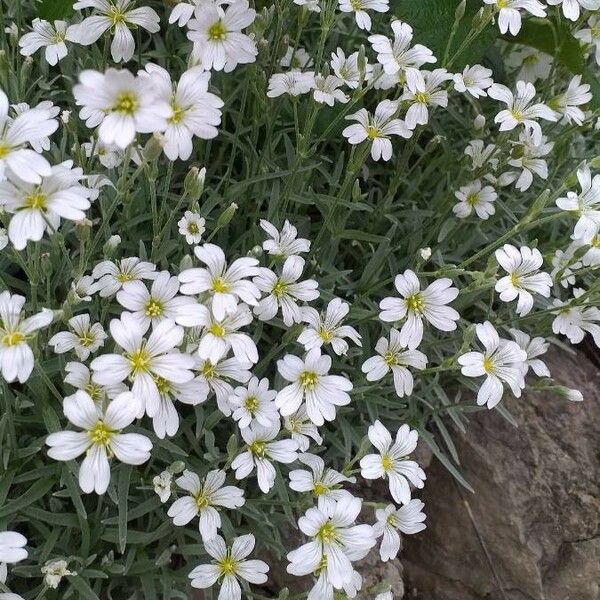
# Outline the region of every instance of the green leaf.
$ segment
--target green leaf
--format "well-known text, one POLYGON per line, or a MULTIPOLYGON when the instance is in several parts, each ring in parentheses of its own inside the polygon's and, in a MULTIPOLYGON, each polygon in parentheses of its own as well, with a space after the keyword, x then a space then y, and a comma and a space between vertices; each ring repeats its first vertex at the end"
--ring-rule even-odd
POLYGON ((127 539, 128 505, 128 497, 132 467, 128 465, 122 465, 118 481, 118 523, 119 539, 118 543, 121 554, 125 551, 127 539))
POLYGON ((78 576, 70 578, 68 580, 72 588, 77 591, 76 597, 81 600, 101 600, 95 593, 86 581, 82 578, 78 576))
POLYGON ((3 518, 16 512, 28 506, 43 497, 54 485, 54 481, 45 479, 46 480, 39 480, 20 496, 14 500, 5 504, 0 510, 0 518, 3 518))
POLYGON ((40 0, 37 10, 38 16, 42 19, 51 21, 54 20, 61 20, 73 14, 73 0, 40 0))

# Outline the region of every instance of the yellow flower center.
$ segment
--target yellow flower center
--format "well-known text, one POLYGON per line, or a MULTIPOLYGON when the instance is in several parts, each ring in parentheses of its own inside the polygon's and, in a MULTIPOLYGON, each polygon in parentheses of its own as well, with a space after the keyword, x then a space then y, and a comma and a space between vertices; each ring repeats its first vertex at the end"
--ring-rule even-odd
POLYGON ((145 310, 145 315, 149 317, 157 317, 161 316, 164 310, 163 303, 155 299, 151 299, 146 305, 145 310))
POLYGON ((193 235, 197 235, 199 232, 199 228, 197 224, 193 222, 188 224, 188 232, 193 235))
POLYGON ((519 287, 520 285, 520 281, 518 275, 517 275, 513 273, 510 277, 511 284, 515 287, 519 287))
POLYGON ((84 391, 91 397, 94 402, 97 402, 102 399, 103 395, 102 388, 98 385, 92 382, 90 382, 84 387, 84 391))
POLYGON ((218 293, 226 293, 229 289, 229 285, 226 281, 221 278, 215 278, 212 283, 212 288, 213 292, 218 293))
POLYGON ((135 113, 139 105, 138 97, 132 92, 123 92, 118 95, 115 103, 113 107, 113 110, 120 113, 131 116, 135 113))
POLYGON ((116 277, 116 278, 120 283, 124 283, 133 280, 133 276, 131 273, 125 272, 120 272, 116 277))
POLYGON ((288 284, 280 280, 275 284, 275 285, 272 290, 273 295, 279 298, 283 297, 287 292, 288 286, 288 284))
POLYGON ((381 463, 383 468, 386 472, 391 470, 393 466, 393 461, 391 457, 387 454, 383 454, 381 458, 381 463))
POLYGON ((42 210, 46 210, 46 197, 39 192, 35 192, 26 197, 24 207, 29 209, 42 210))
POLYGON ((299 380, 302 386, 307 389, 314 389, 318 381, 318 377, 317 373, 309 371, 305 371, 300 374, 299 380))
POLYGON ((319 331, 319 335, 321 339, 325 342, 330 342, 333 338, 333 333, 325 328, 321 328, 319 331))
POLYGON ((171 386, 169 382, 165 379, 159 376, 157 376, 153 378, 158 389, 160 394, 161 394, 165 395, 169 393, 171 389, 171 386))
POLYGON ((123 13, 115 6, 111 6, 109 10, 107 15, 111 22, 111 26, 114 27, 119 24, 122 24, 126 22, 124 13, 123 13))
POLYGON ((385 362, 388 366, 392 366, 397 365, 397 360, 396 355, 392 352, 386 352, 383 356, 383 358, 385 362))
POLYGON ((600 248, 600 234, 596 234, 598 235, 595 235, 590 244, 592 247, 596 248, 600 248))
POLYGON ((25 335, 18 331, 7 333, 2 337, 2 344, 8 347, 17 345, 25 340, 25 335))
POLYGON ((0 159, 4 158, 9 154, 11 150, 11 146, 5 143, 1 143, 0 146, 0 159))
POLYGON ((245 399, 244 404, 245 407, 253 416, 259 407, 259 401, 257 397, 253 396, 250 396, 245 399))
POLYGON ((91 346, 95 343, 96 339, 94 335, 89 331, 87 331, 82 334, 79 338, 79 342, 81 346, 86 347, 86 348, 91 346))
POLYGON ((208 360, 203 364, 201 371, 203 375, 206 379, 210 379, 214 378, 216 374, 216 370, 214 365, 208 360))
POLYGON ((316 536, 323 544, 330 544, 338 541, 339 540, 337 532, 335 526, 331 522, 327 522, 318 529, 316 536))
POLYGON ((417 103, 426 104, 428 104, 430 100, 430 94, 426 92, 418 92, 414 94, 414 98, 417 103))
POLYGON ((380 137, 380 130, 376 127, 370 124, 367 128, 367 137, 369 140, 373 140, 379 137, 380 137))
POLYGON ((137 373, 147 372, 150 364, 151 358, 150 354, 143 347, 128 356, 129 361, 130 365, 131 373, 134 377, 137 373))
POLYGON ((114 431, 109 428, 104 422, 99 421, 87 432, 93 444, 105 447, 109 445, 112 436, 114 431))
POLYGON ((265 458, 266 454, 266 444, 264 441, 256 440, 250 444, 249 447, 250 452, 257 458, 265 458))
POLYGON ((398 520, 395 514, 393 513, 389 515, 387 519, 387 523, 392 527, 397 527, 398 523, 398 520))
POLYGON ((507 7, 508 5, 508 0, 497 0, 497 5, 498 9, 502 9, 507 7))
POLYGON ((493 373, 494 369, 494 364, 492 360, 489 357, 485 356, 483 361, 483 365, 484 371, 488 374, 489 374, 493 373))
POLYGON ((516 109, 512 109, 510 112, 513 117, 517 122, 521 122, 523 118, 522 114, 518 111, 516 109))
POLYGON ((202 509, 208 507, 210 504, 209 499, 201 492, 194 497, 194 498, 196 505, 198 509, 202 509))
POLYGON ((416 293, 411 295, 406 298, 406 304, 409 311, 420 313, 423 311, 424 305, 424 301, 420 293, 416 293))
POLYGON ((222 577, 229 575, 235 575, 237 568, 237 564, 235 560, 229 555, 219 563, 220 572, 222 577))
POLYGON ((185 114, 185 109, 173 103, 172 107, 173 113, 169 119, 169 123, 176 124, 180 123, 183 118, 185 114))
POLYGON ((321 482, 317 482, 314 486, 314 493, 317 497, 321 496, 325 494, 329 491, 329 489, 326 485, 321 482))
POLYGON ((222 41, 226 39, 227 35, 227 30, 223 22, 220 20, 215 23, 209 27, 208 32, 208 36, 209 40, 214 41, 222 41))
POLYGON ((222 337, 225 335, 226 331, 224 327, 217 323, 213 323, 208 329, 209 332, 216 337, 222 337))
POLYGON ((363 9, 363 8, 361 0, 350 0, 350 4, 354 12, 355 11, 359 11, 363 9))
POLYGON ((466 198, 466 201, 469 205, 474 206, 479 202, 479 197, 477 193, 473 192, 469 194, 468 194, 466 198))

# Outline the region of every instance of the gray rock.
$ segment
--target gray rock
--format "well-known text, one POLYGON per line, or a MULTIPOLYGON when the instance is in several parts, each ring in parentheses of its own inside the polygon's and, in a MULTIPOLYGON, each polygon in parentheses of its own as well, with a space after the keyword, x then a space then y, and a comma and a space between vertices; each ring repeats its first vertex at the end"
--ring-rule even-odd
POLYGON ((459 469, 477 492, 473 494, 458 486, 436 459, 430 466, 425 490, 420 495, 426 504, 428 529, 418 535, 405 538, 402 558, 405 569, 406 598, 426 600, 600 600, 600 371, 582 354, 572 356, 562 351, 552 350, 546 361, 553 375, 567 386, 579 389, 584 393, 584 402, 576 403, 542 392, 525 394, 521 399, 505 398, 502 402, 519 423, 516 429, 495 411, 483 411, 470 416, 466 435, 454 435, 462 464, 459 469))

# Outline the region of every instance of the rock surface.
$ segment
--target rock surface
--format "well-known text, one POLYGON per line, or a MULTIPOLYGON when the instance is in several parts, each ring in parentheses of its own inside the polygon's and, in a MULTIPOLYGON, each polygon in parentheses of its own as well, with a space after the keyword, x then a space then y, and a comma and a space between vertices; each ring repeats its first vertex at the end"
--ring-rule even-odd
POLYGON ((428 479, 422 498, 426 505, 428 529, 417 536, 406 538, 402 558, 405 570, 406 599, 415 600, 599 600, 600 593, 600 370, 583 355, 572 356, 554 349, 546 361, 552 373, 567 386, 580 389, 584 395, 584 403, 576 403, 544 393, 530 393, 520 399, 506 398, 503 402, 519 424, 517 430, 495 411, 477 413, 470 417, 466 435, 456 433, 455 440, 462 464, 460 470, 476 491, 474 495, 459 487, 435 459, 427 471, 428 479))

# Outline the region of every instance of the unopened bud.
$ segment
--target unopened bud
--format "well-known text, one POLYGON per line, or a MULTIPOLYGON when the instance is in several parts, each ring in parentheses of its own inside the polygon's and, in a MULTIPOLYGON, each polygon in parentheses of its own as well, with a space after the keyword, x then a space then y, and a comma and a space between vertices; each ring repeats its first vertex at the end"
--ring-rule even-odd
POLYGON ((247 255, 254 258, 258 258, 263 255, 263 250, 261 246, 260 245, 255 245, 250 251, 247 255))
POLYGON ((190 255, 184 255, 180 261, 179 267, 181 271, 188 269, 193 267, 193 261, 190 255))
POLYGON ((198 200, 202 195, 204 188, 206 174, 206 170, 205 166, 200 169, 197 167, 192 167, 187 174, 184 181, 184 191, 189 198, 193 201, 198 200))
POLYGON ((109 257, 113 255, 116 248, 120 245, 121 241, 121 237, 118 235, 112 235, 107 241, 104 245, 103 248, 104 255, 109 257))
POLYGON ((485 127, 486 121, 485 117, 483 115, 479 114, 475 118, 473 122, 473 126, 476 132, 477 131, 481 131, 485 127))
POLYGON ((583 394, 579 390, 568 388, 564 386, 558 386, 554 388, 557 394, 571 401, 575 402, 579 402, 583 401, 583 394))
POLYGON ((432 254, 432 251, 430 247, 420 248, 419 253, 420 257, 425 261, 429 260, 432 254))
POLYGON ((455 19, 456 21, 460 21, 464 15, 466 10, 466 0, 461 0, 455 11, 455 19))
POLYGON ((71 111, 67 110, 63 110, 60 114, 60 118, 63 124, 68 124, 71 115, 71 111))
POLYGON ((185 468, 185 463, 182 461, 175 461, 166 469, 172 474, 176 474, 182 472, 185 468))
POLYGON ((216 229, 220 229, 224 227, 229 224, 238 208, 237 204, 232 202, 221 214, 218 218, 216 224, 216 229))

